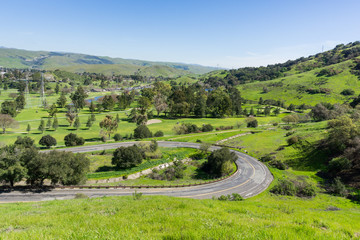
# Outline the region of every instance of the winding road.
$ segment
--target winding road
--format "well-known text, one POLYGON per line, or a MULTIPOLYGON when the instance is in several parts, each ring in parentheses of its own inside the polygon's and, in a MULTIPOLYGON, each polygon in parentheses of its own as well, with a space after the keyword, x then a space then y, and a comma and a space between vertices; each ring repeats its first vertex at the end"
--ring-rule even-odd
MULTIPOLYGON (((264 191, 269 186, 273 179, 272 175, 267 167, 253 157, 231 149, 238 157, 236 163, 238 167, 238 171, 228 178, 218 182, 195 186, 175 188, 144 188, 137 190, 145 195, 163 195, 187 198, 205 199, 234 193, 238 193, 244 198, 248 198, 256 195, 264 191)), ((0 202, 38 201, 60 199, 71 199, 78 193, 84 194, 90 197, 113 196, 120 196, 131 195, 135 190, 130 188, 120 189, 78 189, 55 189, 47 191, 0 191, 0 202)), ((137 142, 122 142, 100 145, 84 146, 71 148, 61 149, 63 151, 70 151, 76 153, 80 153, 118 148, 121 146, 130 146, 137 142)), ((158 141, 158 145, 162 147, 176 147, 199 148, 201 144, 184 142, 158 141)), ((210 150, 218 149, 221 147, 212 146, 210 150)))

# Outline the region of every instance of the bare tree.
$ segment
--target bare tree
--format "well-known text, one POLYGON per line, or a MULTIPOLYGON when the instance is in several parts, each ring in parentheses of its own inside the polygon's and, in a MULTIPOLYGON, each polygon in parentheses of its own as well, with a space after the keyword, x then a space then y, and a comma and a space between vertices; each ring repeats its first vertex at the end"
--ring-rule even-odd
POLYGON ((3 134, 5 134, 6 130, 6 128, 12 127, 13 128, 18 127, 18 122, 11 117, 10 115, 6 114, 0 114, 0 126, 3 130, 3 134))

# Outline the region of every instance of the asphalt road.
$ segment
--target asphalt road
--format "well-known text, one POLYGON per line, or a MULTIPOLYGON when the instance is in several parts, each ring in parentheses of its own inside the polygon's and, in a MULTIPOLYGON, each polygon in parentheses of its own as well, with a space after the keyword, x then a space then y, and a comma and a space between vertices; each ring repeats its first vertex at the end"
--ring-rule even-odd
MULTIPOLYGON (((137 191, 147 195, 163 195, 188 198, 205 199, 234 193, 238 193, 244 198, 248 198, 256 195, 262 192, 269 186, 273 179, 272 175, 266 166, 254 158, 250 156, 240 152, 232 150, 238 157, 236 163, 238 167, 238 171, 230 177, 222 181, 203 185, 189 187, 173 188, 158 188, 138 189, 137 191)), ((131 195, 136 190, 130 189, 55 189, 48 191, 20 191, 0 192, 0 202, 40 201, 59 199, 72 199, 78 193, 82 193, 90 197, 113 196, 120 196, 131 195)), ((64 151, 70 151, 76 153, 80 153, 87 152, 110 149, 114 149, 121 146, 131 146, 135 142, 122 142, 99 145, 75 147, 73 148, 61 149, 64 151)), ((200 144, 195 143, 158 141, 159 146, 164 147, 180 147, 199 148, 200 144)), ((213 146, 211 150, 220 148, 213 146)))

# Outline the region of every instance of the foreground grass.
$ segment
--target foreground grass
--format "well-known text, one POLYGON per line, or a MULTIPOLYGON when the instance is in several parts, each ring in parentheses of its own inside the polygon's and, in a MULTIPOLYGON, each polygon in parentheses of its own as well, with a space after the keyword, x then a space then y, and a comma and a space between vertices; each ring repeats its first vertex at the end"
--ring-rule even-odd
POLYGON ((358 239, 360 235, 360 206, 344 199, 325 195, 321 195, 313 199, 302 199, 294 197, 279 197, 265 193, 260 196, 240 202, 223 202, 215 200, 198 200, 156 196, 144 196, 139 200, 135 200, 131 197, 106 197, 102 198, 28 203, 6 204, 0 205, 0 215, 2 220, 0 224, 0 238, 9 239, 158 239, 301 239, 358 239))

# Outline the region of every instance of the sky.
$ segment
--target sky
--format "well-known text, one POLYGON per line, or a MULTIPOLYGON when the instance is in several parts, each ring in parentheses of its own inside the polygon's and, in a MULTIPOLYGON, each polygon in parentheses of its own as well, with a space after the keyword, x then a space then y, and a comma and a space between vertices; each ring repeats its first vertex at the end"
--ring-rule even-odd
POLYGON ((360 40, 360 0, 354 0, 240 0, 94 0, 0 0, 0 46, 30 50, 61 51, 133 59, 189 63, 228 68, 236 68, 250 66, 264 66, 318 53, 324 50, 329 50, 338 44, 352 42, 360 40))

